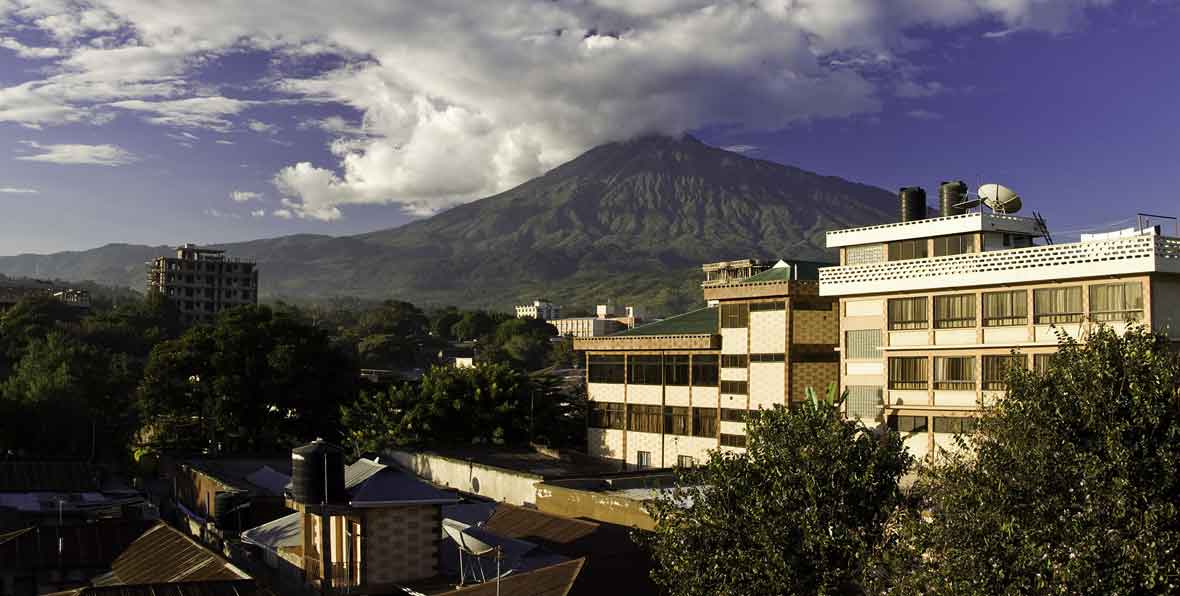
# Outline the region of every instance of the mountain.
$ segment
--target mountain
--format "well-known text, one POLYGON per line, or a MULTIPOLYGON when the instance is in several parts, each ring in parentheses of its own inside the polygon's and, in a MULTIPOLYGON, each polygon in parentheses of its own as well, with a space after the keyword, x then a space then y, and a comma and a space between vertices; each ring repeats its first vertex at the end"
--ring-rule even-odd
MULTIPOLYGON (((348 237, 301 235, 220 245, 232 254, 259 260, 263 295, 293 299, 313 299, 345 294, 370 299, 395 298, 426 304, 502 307, 541 295, 564 305, 588 306, 608 299, 644 305, 660 313, 683 309, 699 301, 700 263, 750 257, 832 260, 834 256, 823 248, 825 230, 886 222, 893 217, 895 198, 886 190, 710 147, 691 137, 653 136, 599 146, 535 179, 506 191, 397 228, 348 237)), ((169 248, 110 244, 91 251, 0 257, 0 274, 94 280, 103 283, 143 287, 145 261, 169 248)))

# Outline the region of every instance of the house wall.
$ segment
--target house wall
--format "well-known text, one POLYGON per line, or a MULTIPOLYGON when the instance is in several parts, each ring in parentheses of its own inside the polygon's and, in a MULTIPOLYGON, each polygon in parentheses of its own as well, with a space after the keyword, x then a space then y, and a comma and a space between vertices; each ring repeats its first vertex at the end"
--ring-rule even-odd
POLYGON ((412 471, 419 477, 433 483, 516 505, 535 504, 535 483, 542 480, 542 476, 483 465, 478 463, 427 453, 394 450, 384 453, 404 468, 412 471))
POLYGON ((441 521, 441 508, 438 504, 367 509, 363 510, 365 540, 362 558, 366 583, 372 589, 393 588, 394 584, 428 578, 437 575, 439 566, 439 548, 441 521))

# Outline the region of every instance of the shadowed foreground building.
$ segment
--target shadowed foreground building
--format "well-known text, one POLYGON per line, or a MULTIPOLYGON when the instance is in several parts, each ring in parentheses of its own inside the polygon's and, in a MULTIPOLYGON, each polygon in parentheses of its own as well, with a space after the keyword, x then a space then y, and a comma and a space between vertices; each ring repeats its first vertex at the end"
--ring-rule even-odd
POLYGON ((241 306, 257 304, 258 292, 258 272, 255 262, 225 256, 225 251, 198 247, 192 244, 186 244, 177 248, 175 257, 160 256, 148 264, 147 291, 158 291, 174 303, 179 310, 181 319, 185 324, 209 320, 223 310, 241 306))
POLYGON ((634 467, 668 467, 702 462, 710 449, 744 449, 746 440, 745 421, 749 411, 790 404, 804 399, 808 386, 820 391, 838 380, 838 315, 836 299, 819 296, 817 277, 818 263, 781 261, 768 269, 748 260, 703 266, 708 278, 702 285, 705 299, 711 306, 605 337, 575 339, 575 349, 586 352, 589 405, 588 451, 591 455, 622 461, 634 467))

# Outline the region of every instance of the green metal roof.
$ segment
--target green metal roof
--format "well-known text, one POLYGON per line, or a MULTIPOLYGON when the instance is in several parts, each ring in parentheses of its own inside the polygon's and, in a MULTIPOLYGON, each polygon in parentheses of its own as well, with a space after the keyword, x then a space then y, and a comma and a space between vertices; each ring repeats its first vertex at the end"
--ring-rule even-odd
POLYGON ((818 281, 818 271, 820 267, 832 266, 832 263, 827 263, 807 261, 785 261, 788 266, 784 267, 773 267, 750 277, 738 281, 734 283, 781 281, 789 281, 793 279, 818 281), (791 273, 797 269, 798 275, 791 273))
POLYGON ((630 336, 682 335, 716 334, 718 330, 718 317, 716 307, 707 307, 668 318, 663 320, 643 325, 614 334, 611 337, 630 336))

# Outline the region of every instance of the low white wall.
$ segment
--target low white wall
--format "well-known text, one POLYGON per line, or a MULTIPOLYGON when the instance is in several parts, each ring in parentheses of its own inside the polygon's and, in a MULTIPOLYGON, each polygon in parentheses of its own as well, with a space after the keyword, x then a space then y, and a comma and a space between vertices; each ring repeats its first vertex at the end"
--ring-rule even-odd
POLYGON ((491 467, 476 463, 433 454, 393 450, 384 454, 421 478, 436 484, 479 495, 492 499, 516 505, 535 505, 536 490, 534 485, 542 480, 542 476, 491 467))

